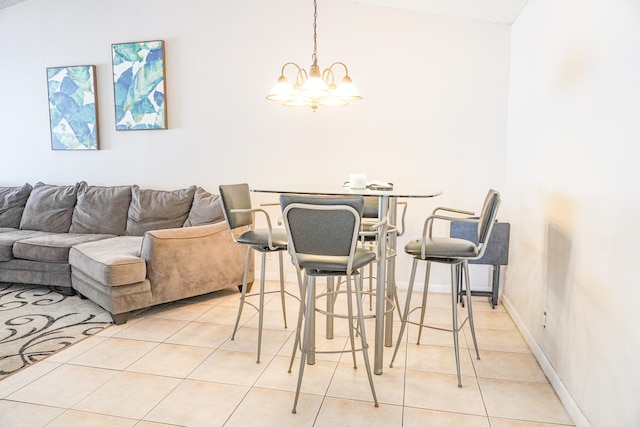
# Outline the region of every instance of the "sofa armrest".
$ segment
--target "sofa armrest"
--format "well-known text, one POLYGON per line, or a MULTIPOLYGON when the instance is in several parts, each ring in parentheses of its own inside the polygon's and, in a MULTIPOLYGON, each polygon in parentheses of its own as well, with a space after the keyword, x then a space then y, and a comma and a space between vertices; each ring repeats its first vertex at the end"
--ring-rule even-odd
MULTIPOLYGON (((147 277, 150 281, 155 304, 182 299, 240 285, 243 279, 246 247, 233 242, 229 233, 227 223, 223 221, 214 224, 198 226, 149 231, 144 234, 140 255, 147 263, 147 277)), ((253 282, 253 268, 251 268, 248 280, 249 284, 253 282)))

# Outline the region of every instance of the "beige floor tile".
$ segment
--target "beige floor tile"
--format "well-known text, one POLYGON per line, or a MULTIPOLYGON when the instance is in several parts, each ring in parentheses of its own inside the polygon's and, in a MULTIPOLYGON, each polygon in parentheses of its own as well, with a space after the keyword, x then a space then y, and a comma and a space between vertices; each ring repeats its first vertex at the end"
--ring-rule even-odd
MULTIPOLYGON (((485 329, 501 329, 514 331, 518 329, 508 313, 499 311, 486 311, 476 310, 474 305, 474 323, 477 330, 478 328, 485 329)), ((460 309, 460 314, 464 317, 466 317, 466 309, 460 309)))
POLYGON ((206 294, 192 297, 180 300, 181 303, 188 304, 205 304, 211 306, 217 305, 229 299, 236 299, 239 294, 237 287, 233 287, 231 288, 223 289, 206 294))
POLYGON ((573 424, 542 423, 537 423, 537 422, 517 420, 500 418, 496 418, 490 417, 491 427, 554 427, 569 426, 573 426, 573 424))
POLYGON ((73 364, 107 369, 124 370, 159 344, 154 342, 115 338, 105 338, 102 342, 91 348, 69 362, 73 364))
MULTIPOLYGON (((300 359, 298 356, 294 361, 292 372, 288 374, 288 369, 290 361, 290 357, 276 356, 255 383, 256 387, 295 392, 296 388, 300 364, 300 359)), ((315 365, 305 365, 301 389, 302 393, 321 395, 326 394, 328 388, 331 380, 336 369, 337 363, 323 360, 317 360, 315 365)))
MULTIPOLYGON (((418 371, 423 371, 450 374, 457 374, 454 347, 446 347, 425 345, 407 344, 407 350, 406 369, 418 371)), ((459 353, 461 374, 464 376, 476 376, 469 349, 464 348, 460 348, 459 353)))
POLYGON ((0 400, 0 426, 33 427, 41 427, 46 425, 51 421, 64 412, 64 409, 12 401, 6 400, 0 400))
MULTIPOLYGON (((240 351, 251 352, 257 355, 258 335, 258 328, 243 327, 238 329, 234 340, 227 340, 220 345, 221 349, 236 351, 240 351)), ((276 355, 293 332, 288 331, 283 331, 268 329, 263 329, 262 334, 262 340, 261 355, 276 355)))
POLYGON ((163 342, 184 327, 188 322, 181 320, 166 319, 147 317, 119 332, 113 336, 120 338, 132 339, 157 342, 163 342))
POLYGON ((63 408, 70 408, 117 375, 117 371, 89 367, 70 365, 62 365, 32 382, 9 396, 8 399, 63 408))
POLYGON ((211 309, 211 305, 207 304, 197 304, 199 303, 186 304, 180 301, 181 302, 176 302, 165 304, 161 306, 151 314, 150 313, 149 317, 169 319, 178 320, 193 321, 206 312, 211 309))
POLYGON ((233 326, 229 325, 222 325, 198 322, 190 322, 190 323, 167 339, 166 343, 196 346, 215 349, 219 347, 220 345, 231 337, 233 330, 233 326))
POLYGON ((0 381, 0 399, 4 398, 28 384, 60 366, 60 363, 53 363, 47 359, 31 365, 27 368, 19 371, 1 380, 0 381))
POLYGON ((332 427, 336 426, 347 427, 360 427, 364 425, 371 427, 379 426, 381 427, 398 426, 402 425, 402 406, 380 404, 377 408, 371 402, 342 399, 327 397, 323 403, 314 426, 317 427, 332 427))
POLYGON ((194 427, 203 426, 201 427, 222 426, 235 410, 249 390, 248 387, 189 380, 185 380, 162 400, 144 419, 157 422, 194 427))
MULTIPOLYGON (((332 397, 368 401, 373 402, 373 398, 364 364, 361 362, 355 370, 352 361, 348 363, 339 363, 330 384, 327 395, 332 397)), ((404 381, 405 379, 404 370, 398 369, 386 369, 383 375, 375 375, 373 372, 373 362, 371 366, 373 381, 379 403, 398 405, 402 405, 404 397, 404 381)))
POLYGON ((487 416, 486 412, 476 377, 462 376, 462 387, 458 387, 456 375, 444 374, 407 370, 405 392, 405 405, 411 407, 462 413, 466 414, 487 416))
MULTIPOLYGON (((485 329, 476 327, 476 336, 480 351, 485 350, 526 353, 531 353, 530 349, 519 331, 515 330, 485 329)), ((463 330, 467 345, 472 347, 473 343, 470 331, 467 324, 463 330)))
MULTIPOLYGON (((316 334, 315 339, 316 339, 315 344, 316 351, 321 352, 326 352, 343 351, 347 343, 348 337, 342 336, 335 336, 331 339, 327 339, 325 334, 316 334)), ((295 340, 295 333, 292 334, 284 344, 278 353, 278 356, 291 357, 295 340)), ((315 357, 319 360, 327 360, 337 362, 341 359, 342 355, 341 353, 317 353, 315 357)), ((300 355, 299 345, 295 353, 299 357, 300 355)))
MULTIPOLYGON (((224 302, 214 306, 195 320, 199 322, 234 326, 236 321, 239 307, 239 301, 237 301, 232 305, 228 305, 224 302)), ((257 311, 251 307, 245 304, 240 321, 239 326, 243 326, 249 319, 257 314, 257 311)))
POLYGON ((481 360, 472 359, 478 377, 488 378, 503 379, 518 381, 527 381, 532 382, 547 383, 548 381, 534 356, 531 354, 504 352, 497 352, 486 350, 481 352, 481 360))
POLYGON ((402 427, 422 427, 424 426, 435 427, 491 427, 487 417, 431 410, 405 407, 402 427))
MULTIPOLYGON (((283 315, 281 310, 269 310, 265 309, 263 320, 263 329, 272 329, 286 331, 294 331, 296 326, 298 313, 299 311, 287 308, 287 327, 285 328, 283 315)), ((258 328, 259 320, 259 316, 256 314, 244 324, 244 327, 258 328)))
POLYGON ((295 393, 269 389, 252 388, 225 425, 225 427, 244 427, 258 424, 262 427, 298 427, 313 426, 323 400, 322 396, 306 394, 300 394, 296 414, 292 414, 295 393))
POLYGON ((69 361, 88 350, 94 347, 108 338, 105 336, 97 335, 93 335, 74 344, 48 357, 46 361, 53 362, 64 363, 69 361))
POLYGON ((61 415, 57 417, 54 421, 47 425, 47 427, 67 427, 72 426, 95 427, 134 427, 138 420, 115 417, 87 412, 68 410, 61 415))
POLYGON ((74 406, 73 409, 127 418, 141 419, 177 386, 181 380, 172 378, 128 372, 121 372, 97 390, 74 406))
POLYGON ((489 416, 496 417, 541 422, 567 424, 572 422, 550 384, 489 379, 480 378, 479 383, 489 416))
POLYGON ((213 351, 213 349, 198 347, 169 344, 160 344, 142 357, 126 369, 126 371, 181 378, 185 378, 205 360, 213 351))
POLYGON ((142 420, 135 424, 135 427, 175 427, 177 426, 171 424, 159 423, 148 421, 146 421, 142 420))
POLYGON ((257 364, 255 354, 251 353, 218 349, 201 363, 188 377, 189 379, 206 381, 238 385, 249 386, 253 385, 261 374, 268 367, 273 356, 263 355, 261 363, 257 364))

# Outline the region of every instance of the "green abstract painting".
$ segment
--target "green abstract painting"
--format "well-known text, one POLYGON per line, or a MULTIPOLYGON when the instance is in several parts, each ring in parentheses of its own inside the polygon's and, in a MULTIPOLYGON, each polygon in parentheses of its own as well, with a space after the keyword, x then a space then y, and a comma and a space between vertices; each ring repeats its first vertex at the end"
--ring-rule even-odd
POLYGON ((164 41, 148 41, 146 42, 112 44, 112 57, 116 126, 116 130, 167 129, 164 68, 164 41))
POLYGON ((95 66, 91 65, 83 66, 51 67, 46 69, 47 73, 51 142, 53 150, 98 150, 98 141, 97 98, 95 78, 95 66))

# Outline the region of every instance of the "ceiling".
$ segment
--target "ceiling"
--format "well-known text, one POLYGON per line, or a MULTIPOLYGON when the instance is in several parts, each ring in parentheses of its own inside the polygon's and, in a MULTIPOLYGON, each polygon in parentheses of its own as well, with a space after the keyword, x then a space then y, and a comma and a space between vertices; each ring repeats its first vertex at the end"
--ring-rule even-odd
MULTIPOLYGON (((459 17, 508 24, 512 24, 528 0, 340 0, 354 2, 371 4, 381 6, 422 12, 448 16, 459 17)), ((0 9, 8 7, 27 0, 0 0, 0 9)))

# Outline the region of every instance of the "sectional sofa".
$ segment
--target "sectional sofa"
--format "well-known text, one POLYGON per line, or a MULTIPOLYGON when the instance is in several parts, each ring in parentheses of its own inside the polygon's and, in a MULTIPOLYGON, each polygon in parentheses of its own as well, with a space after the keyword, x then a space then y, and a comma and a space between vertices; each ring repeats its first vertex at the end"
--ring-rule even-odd
MULTIPOLYGON (((143 189, 136 185, 107 187, 89 185, 85 182, 69 185, 52 185, 39 182, 33 186, 0 187, 0 282, 36 284, 55 288, 69 295, 76 293, 93 301, 111 313, 114 323, 119 324, 126 322, 131 312, 151 306, 241 285, 244 271, 245 248, 233 242, 223 215, 218 195, 195 186, 173 191, 143 189)), ((248 281, 253 282, 253 271, 248 281)))

